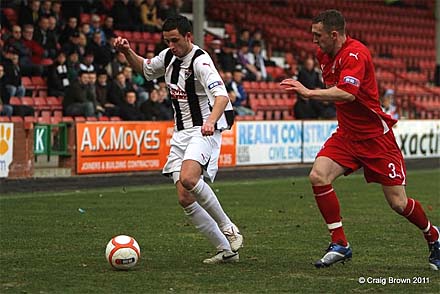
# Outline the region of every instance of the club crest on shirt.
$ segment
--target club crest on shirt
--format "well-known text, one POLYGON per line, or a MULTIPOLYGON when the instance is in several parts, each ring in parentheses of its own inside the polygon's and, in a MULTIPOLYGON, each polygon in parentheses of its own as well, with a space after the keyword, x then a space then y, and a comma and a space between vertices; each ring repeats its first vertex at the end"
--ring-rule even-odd
POLYGON ((192 74, 192 71, 190 69, 186 69, 188 70, 185 70, 184 74, 184 78, 185 80, 189 78, 192 74))
POLYGON ((346 83, 350 84, 354 86, 358 87, 360 86, 360 82, 359 79, 356 78, 351 76, 346 76, 343 78, 343 82, 346 83))

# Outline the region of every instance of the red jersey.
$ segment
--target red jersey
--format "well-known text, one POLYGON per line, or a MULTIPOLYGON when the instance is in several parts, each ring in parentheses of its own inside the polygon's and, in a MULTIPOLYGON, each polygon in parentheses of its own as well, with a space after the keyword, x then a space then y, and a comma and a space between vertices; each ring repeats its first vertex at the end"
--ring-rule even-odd
POLYGON ((369 50, 360 42, 347 36, 346 42, 343 45, 334 58, 325 53, 318 47, 317 56, 322 71, 324 82, 327 88, 335 86, 355 96, 355 100, 348 102, 339 101, 335 102, 338 124, 338 130, 343 136, 353 140, 363 140, 379 136, 385 134, 398 121, 393 119, 388 115, 383 112, 380 106, 378 90, 375 75, 375 70, 369 50))

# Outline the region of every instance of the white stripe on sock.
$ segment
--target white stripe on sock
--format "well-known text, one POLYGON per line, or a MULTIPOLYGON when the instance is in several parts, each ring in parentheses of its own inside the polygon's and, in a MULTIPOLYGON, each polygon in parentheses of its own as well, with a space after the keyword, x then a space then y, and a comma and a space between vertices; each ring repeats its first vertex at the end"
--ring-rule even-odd
POLYGON ((332 187, 331 189, 325 192, 319 194, 315 194, 315 197, 323 196, 330 193, 334 191, 334 190, 332 187))
POLYGON ((430 220, 429 222, 428 220, 428 224, 426 228, 424 229, 423 230, 424 233, 426 233, 430 230, 431 226, 430 220))
POLYGON ((407 200, 412 200, 412 207, 409 213, 403 217, 407 217, 411 215, 415 207, 415 200, 413 199, 409 199, 407 200))
POLYGON ((342 222, 337 222, 335 223, 327 224, 329 230, 332 230, 337 228, 342 227, 342 222))

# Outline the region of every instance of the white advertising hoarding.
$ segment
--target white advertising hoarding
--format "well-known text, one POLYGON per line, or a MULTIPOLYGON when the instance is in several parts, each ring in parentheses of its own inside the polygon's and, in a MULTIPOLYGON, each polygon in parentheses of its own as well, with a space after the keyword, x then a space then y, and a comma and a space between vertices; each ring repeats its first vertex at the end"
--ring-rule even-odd
POLYGON ((236 165, 243 165, 275 164, 286 163, 297 163, 301 162, 302 156, 301 152, 302 136, 302 130, 301 121, 263 121, 247 122, 237 123, 236 158, 237 158, 236 165))
POLYGON ((12 162, 13 158, 14 124, 12 123, 0 123, 0 178, 8 177, 9 171, 9 167, 12 162))
POLYGON ((440 120, 400 120, 393 129, 396 139, 396 140, 402 151, 404 158, 421 158, 440 157, 440 120))
POLYGON ((317 153, 318 153, 324 143, 331 135, 335 131, 337 127, 337 121, 303 121, 303 163, 313 162, 317 153))

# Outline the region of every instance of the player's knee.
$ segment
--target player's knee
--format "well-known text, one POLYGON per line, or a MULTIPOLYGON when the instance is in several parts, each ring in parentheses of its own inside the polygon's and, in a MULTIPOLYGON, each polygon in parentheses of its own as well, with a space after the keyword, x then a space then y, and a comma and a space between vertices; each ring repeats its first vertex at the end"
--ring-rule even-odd
POLYGON ((309 175, 309 180, 311 184, 315 186, 318 185, 322 185, 326 184, 323 176, 318 170, 312 169, 312 170, 309 175))
POLYGON ((389 205, 396 213, 401 214, 402 214, 406 207, 406 201, 403 200, 398 197, 395 197, 390 200, 392 201, 389 201, 389 205))
POLYGON ((199 179, 200 178, 195 178, 186 176, 183 174, 181 174, 180 179, 180 181, 183 187, 188 191, 193 189, 196 185, 199 179))

